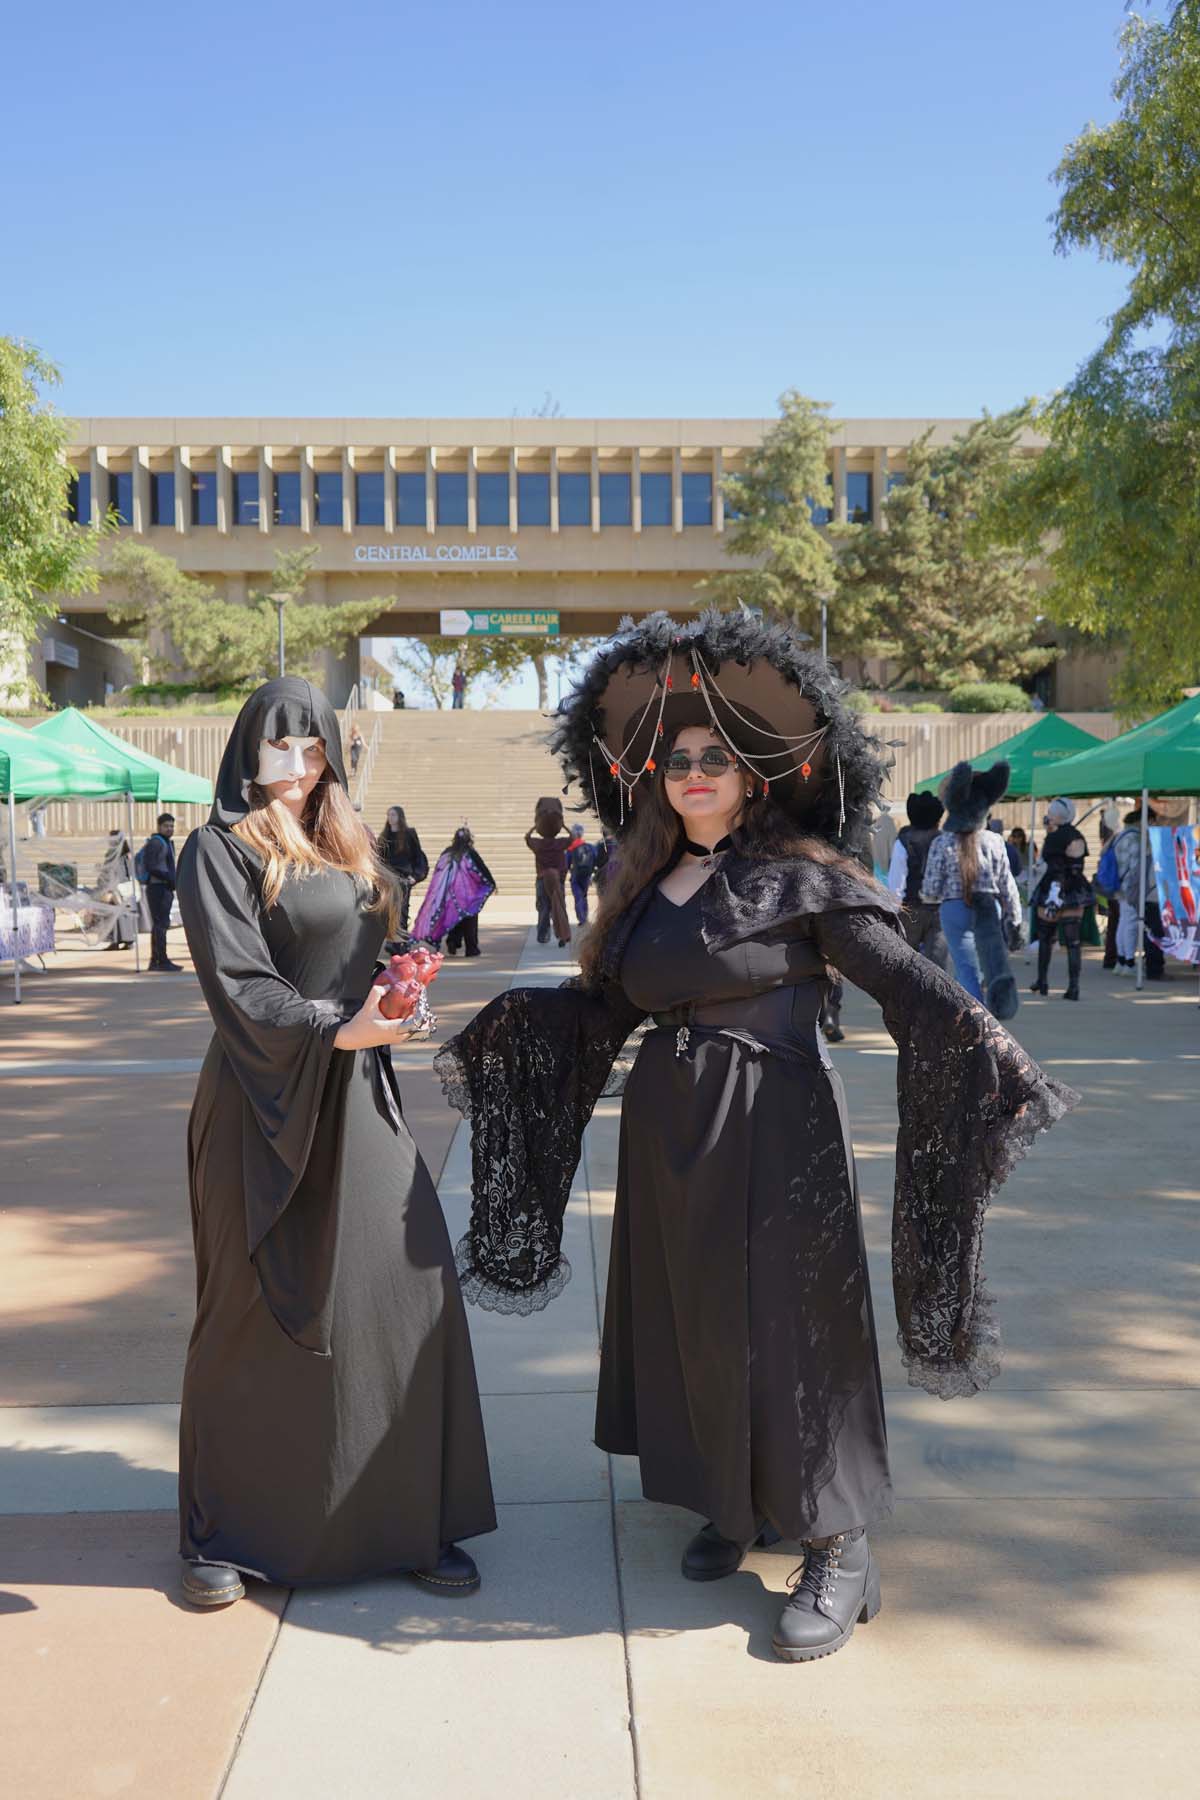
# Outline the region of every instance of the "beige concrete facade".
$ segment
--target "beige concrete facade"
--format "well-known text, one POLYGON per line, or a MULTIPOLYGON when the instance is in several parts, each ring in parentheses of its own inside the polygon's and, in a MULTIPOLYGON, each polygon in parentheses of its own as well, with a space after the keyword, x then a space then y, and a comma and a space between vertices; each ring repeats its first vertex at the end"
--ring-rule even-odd
MULTIPOLYGON (((775 421, 768 419, 472 419, 98 418, 82 421, 68 458, 80 478, 80 515, 96 523, 111 504, 120 505, 132 536, 159 548, 236 601, 270 572, 277 553, 316 545, 321 553, 310 592, 331 602, 379 598, 379 614, 369 633, 381 636, 437 632, 441 610, 483 608, 555 609, 565 634, 590 635, 611 631, 623 614, 692 607, 699 581, 740 566, 729 554, 722 479, 739 471, 775 421)), ((845 419, 832 432, 829 457, 830 511, 835 522, 880 520, 890 480, 904 472, 909 446, 925 432, 944 444, 969 427, 969 419, 845 419)), ((1078 709, 1107 705, 1107 668, 1093 657, 1083 669, 1067 658, 1055 672, 1054 703, 1078 709)), ((72 617, 103 614, 109 596, 101 590, 72 602, 72 617)), ((1044 440, 1027 431, 1018 452, 1035 456, 1044 440)))

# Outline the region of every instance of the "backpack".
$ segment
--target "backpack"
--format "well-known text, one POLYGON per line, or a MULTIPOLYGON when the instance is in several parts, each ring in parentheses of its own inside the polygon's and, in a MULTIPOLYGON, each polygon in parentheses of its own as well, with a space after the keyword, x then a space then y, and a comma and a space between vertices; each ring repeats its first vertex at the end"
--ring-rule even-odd
POLYGON ((571 853, 573 874, 586 883, 594 872, 596 860, 596 848, 582 839, 571 853))
POLYGON ((1116 853, 1116 836, 1110 840, 1102 854, 1095 874, 1095 886, 1106 894, 1115 894, 1120 887, 1121 879, 1116 853))
POLYGON ((150 873, 146 866, 145 857, 146 845, 143 845, 136 853, 134 859, 134 872, 137 882, 144 884, 148 882, 150 873))

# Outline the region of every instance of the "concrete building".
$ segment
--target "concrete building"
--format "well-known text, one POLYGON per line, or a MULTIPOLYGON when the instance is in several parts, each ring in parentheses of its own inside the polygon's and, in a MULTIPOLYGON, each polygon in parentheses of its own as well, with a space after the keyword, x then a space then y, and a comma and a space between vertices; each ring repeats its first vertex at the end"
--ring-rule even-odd
MULTIPOLYGON (((270 573, 277 552, 317 544, 321 552, 310 592, 331 601, 379 597, 375 636, 436 634, 444 610, 515 609, 556 613, 563 634, 603 634, 624 614, 692 607, 700 580, 737 566, 724 547, 730 524, 722 498, 722 478, 738 472, 773 420, 506 419, 502 420, 241 419, 94 419, 81 422, 81 438, 70 449, 75 517, 95 523, 112 507, 127 530, 237 600, 270 573)), ((949 441, 968 420, 844 420, 834 432, 830 455, 829 518, 856 523, 876 519, 891 482, 904 471, 907 446, 930 427, 935 442, 949 441)), ((1075 677, 1060 663, 1046 699, 1072 709, 1104 702, 1084 669, 1075 677)), ((71 602, 68 621, 103 635, 104 589, 71 602)), ((358 674, 353 655, 326 672, 335 700, 358 674)), ((1021 452, 1035 455, 1040 441, 1030 433, 1021 452)))

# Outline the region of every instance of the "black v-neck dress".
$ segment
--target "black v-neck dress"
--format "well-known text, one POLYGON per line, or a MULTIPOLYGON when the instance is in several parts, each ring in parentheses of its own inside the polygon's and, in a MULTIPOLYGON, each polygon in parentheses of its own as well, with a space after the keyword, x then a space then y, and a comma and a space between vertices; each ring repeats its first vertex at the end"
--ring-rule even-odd
POLYGON ((733 1538, 749 1539, 755 1518, 766 1518, 787 1538, 819 1535, 886 1516, 893 1503, 875 1333, 842 1082, 827 1057, 818 1024, 826 968, 810 941, 747 942, 713 955, 700 933, 700 890, 678 906, 659 890, 632 934, 622 962, 622 988, 640 1011, 669 1018, 646 1034, 625 1089, 596 1432, 601 1448, 639 1456, 646 1497, 692 1508, 733 1538))
POLYGON ((998 1334, 982 1271, 982 1226, 989 1199, 1034 1140, 1076 1102, 954 981, 905 942, 890 898, 850 873, 799 857, 774 860, 725 856, 699 890, 680 906, 649 885, 612 924, 595 982, 509 991, 491 1002, 435 1059, 450 1099, 472 1118, 473 1211, 457 1260, 467 1298, 493 1309, 523 1314, 546 1305, 571 1273, 561 1253, 561 1224, 587 1120, 635 1026, 645 1026, 625 1086, 596 1426, 602 1448, 639 1456, 646 1495, 695 1510, 729 1538, 747 1542, 765 1517, 787 1538, 815 1537, 880 1520, 892 1503, 876 1337, 842 1083, 827 1059, 817 1022, 832 968, 876 998, 897 1048, 898 1131, 891 1253, 899 1343, 910 1383, 946 1398, 977 1392, 998 1370, 998 1334))

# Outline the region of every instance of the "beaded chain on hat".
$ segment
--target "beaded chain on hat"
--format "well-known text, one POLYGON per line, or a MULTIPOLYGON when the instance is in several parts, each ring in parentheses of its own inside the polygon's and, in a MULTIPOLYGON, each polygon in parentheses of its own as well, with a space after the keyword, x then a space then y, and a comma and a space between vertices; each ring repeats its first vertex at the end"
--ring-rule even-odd
MULTIPOLYGON (((762 780, 764 796, 770 793, 770 781, 799 774, 807 785, 812 773, 812 758, 830 729, 829 723, 813 732, 794 737, 760 725, 746 716, 726 696, 714 676, 708 671, 694 646, 690 652, 693 668, 690 687, 704 699, 714 733, 723 739, 736 758, 762 780), (780 749, 751 752, 733 742, 718 716, 712 698, 713 693, 746 730, 784 746, 780 749), (785 762, 791 759, 791 767, 769 768, 763 765, 785 762)), ((653 774, 657 766, 655 751, 664 732, 663 716, 668 695, 674 687, 669 654, 654 689, 627 739, 632 744, 657 703, 657 717, 647 753, 640 769, 627 764, 623 754, 612 750, 595 731, 592 742, 608 762, 610 776, 617 782, 620 796, 620 823, 624 825, 626 797, 632 811, 635 786, 645 774, 653 774)), ((840 755, 835 744, 834 751, 839 797, 839 831, 845 824, 844 781, 840 755)), ((598 812, 594 769, 589 752, 594 803, 598 812)))

